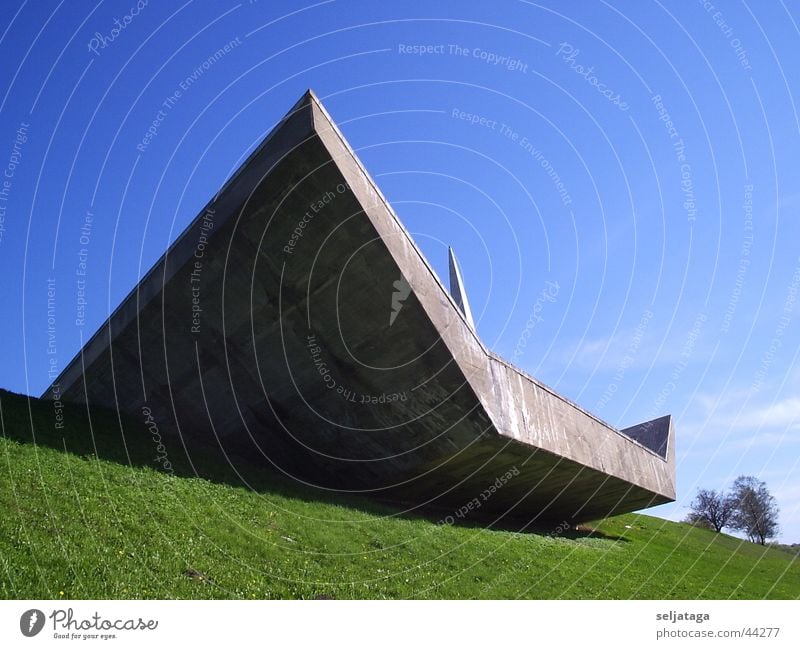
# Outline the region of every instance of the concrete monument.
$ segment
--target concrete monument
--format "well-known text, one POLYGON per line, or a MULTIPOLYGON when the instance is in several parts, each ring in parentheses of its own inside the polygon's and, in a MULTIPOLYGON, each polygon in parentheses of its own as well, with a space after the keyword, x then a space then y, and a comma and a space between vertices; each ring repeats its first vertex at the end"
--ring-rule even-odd
POLYGON ((450 253, 450 291, 444 287, 315 95, 309 91, 302 97, 133 290, 55 382, 63 399, 111 407, 140 418, 144 407, 175 445, 209 444, 227 454, 243 454, 323 490, 343 490, 419 504, 431 503, 493 515, 509 514, 544 520, 586 520, 675 500, 674 438, 670 416, 618 431, 491 352, 478 338, 457 261, 450 253))

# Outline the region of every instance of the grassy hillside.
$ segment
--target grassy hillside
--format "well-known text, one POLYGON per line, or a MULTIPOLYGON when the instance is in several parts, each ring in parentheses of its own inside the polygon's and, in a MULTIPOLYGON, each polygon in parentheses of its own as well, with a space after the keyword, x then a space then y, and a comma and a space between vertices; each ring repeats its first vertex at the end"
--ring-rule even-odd
POLYGON ((63 430, 54 430, 54 405, 0 390, 0 598, 682 598, 800 598, 800 559, 786 552, 762 547, 723 535, 646 516, 627 515, 592 523, 593 532, 550 532, 524 533, 436 524, 436 516, 400 516, 390 507, 354 499, 327 501, 252 467, 247 472, 248 488, 234 472, 194 455, 194 470, 169 447, 173 475, 153 460, 157 455, 151 435, 142 426, 127 424, 124 445, 114 413, 92 413, 91 427, 82 408, 67 407, 63 430))

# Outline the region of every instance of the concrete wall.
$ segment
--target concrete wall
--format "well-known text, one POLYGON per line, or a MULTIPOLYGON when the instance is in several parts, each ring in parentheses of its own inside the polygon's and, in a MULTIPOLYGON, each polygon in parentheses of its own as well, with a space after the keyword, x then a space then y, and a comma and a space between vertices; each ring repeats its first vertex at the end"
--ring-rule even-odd
POLYGON ((485 348, 316 98, 308 93, 209 204, 58 379, 64 399, 94 403, 137 414, 145 404, 164 430, 172 431, 173 445, 212 444, 225 456, 244 453, 319 488, 367 492, 422 503, 433 501, 455 507, 481 493, 510 471, 513 475, 482 504, 482 510, 578 521, 674 499, 674 453, 670 420, 625 436, 492 354, 485 348), (397 291, 406 281, 411 290, 398 301, 397 291))

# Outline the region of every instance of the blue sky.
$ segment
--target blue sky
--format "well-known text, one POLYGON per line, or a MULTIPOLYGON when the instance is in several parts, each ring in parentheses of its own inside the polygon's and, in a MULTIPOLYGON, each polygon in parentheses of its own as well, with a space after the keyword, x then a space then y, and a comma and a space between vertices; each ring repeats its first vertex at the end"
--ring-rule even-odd
POLYGON ((307 87, 315 90, 439 275, 447 278, 447 245, 457 252, 480 335, 489 347, 616 426, 622 427, 672 412, 677 432, 679 502, 652 510, 657 515, 681 519, 697 487, 726 487, 740 473, 765 479, 781 505, 782 541, 800 542, 800 247, 798 243, 800 120, 800 6, 782 2, 387 2, 176 2, 24 3, 8 0, 0 10, 0 167, 0 293, 2 297, 0 387, 37 395, 47 386, 50 359, 61 369, 213 194, 307 87), (49 279, 55 280, 56 322, 48 333, 47 294, 49 279), (204 66, 220 47, 227 52, 204 66))

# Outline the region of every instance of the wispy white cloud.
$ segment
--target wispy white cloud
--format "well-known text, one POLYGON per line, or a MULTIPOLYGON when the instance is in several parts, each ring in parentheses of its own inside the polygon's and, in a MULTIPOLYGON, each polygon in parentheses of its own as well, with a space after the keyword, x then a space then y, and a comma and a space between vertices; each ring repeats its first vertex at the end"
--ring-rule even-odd
POLYGON ((797 430, 800 426, 800 397, 792 396, 772 403, 753 408, 745 408, 742 413, 731 419, 732 428, 763 429, 770 429, 797 430))
POLYGON ((795 440, 800 429, 800 382, 794 372, 782 387, 784 394, 776 394, 777 386, 765 386, 756 393, 749 387, 737 387, 729 389, 722 393, 697 393, 693 399, 694 408, 691 419, 680 423, 683 433, 691 440, 727 438, 730 442, 753 439, 760 444, 780 440, 782 435, 787 440, 795 440))
MULTIPOLYGON (((553 354, 553 360, 561 364, 569 364, 583 369, 601 372, 612 372, 624 369, 647 367, 654 363, 654 358, 643 350, 652 348, 646 342, 648 333, 646 328, 634 328, 619 329, 613 335, 593 338, 586 338, 567 344, 553 354)), ((670 359, 655 359, 661 362, 668 362, 670 359)))
POLYGON ((745 437, 738 437, 725 445, 731 450, 746 450, 766 447, 770 447, 780 451, 788 451, 791 449, 800 447, 800 428, 796 428, 790 431, 750 433, 745 437))

